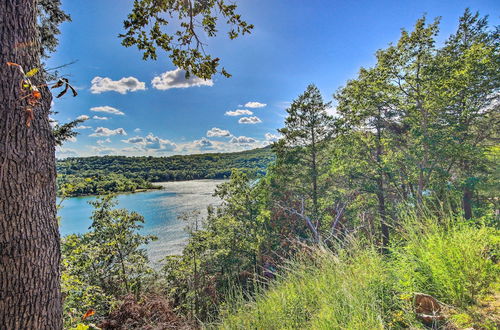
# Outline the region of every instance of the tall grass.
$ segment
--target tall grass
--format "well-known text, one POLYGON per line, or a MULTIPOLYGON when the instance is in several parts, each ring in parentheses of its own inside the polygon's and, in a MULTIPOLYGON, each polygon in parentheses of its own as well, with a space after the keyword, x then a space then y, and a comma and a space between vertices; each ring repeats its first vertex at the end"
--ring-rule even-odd
POLYGON ((414 214, 405 217, 405 222, 399 232, 400 245, 394 248, 392 262, 394 272, 398 278, 397 289, 404 292, 424 292, 432 295, 446 303, 459 307, 465 307, 476 302, 476 298, 488 290, 493 282, 498 281, 500 274, 500 267, 496 261, 500 255, 500 231, 490 227, 469 223, 451 216, 443 219, 429 218, 422 221, 414 214))
POLYGON ((382 256, 374 246, 367 246, 355 241, 347 248, 334 252, 320 249, 309 255, 290 262, 284 276, 252 300, 240 298, 232 301, 223 313, 222 322, 214 327, 225 329, 369 329, 423 327, 414 316, 411 299, 415 292, 424 292, 435 296, 444 302, 459 307, 464 307, 475 302, 478 296, 487 292, 495 282, 499 281, 500 267, 495 261, 499 254, 500 232, 492 228, 468 224, 461 220, 450 217, 444 220, 430 217, 419 221, 416 216, 407 215, 399 231, 389 256, 382 256))

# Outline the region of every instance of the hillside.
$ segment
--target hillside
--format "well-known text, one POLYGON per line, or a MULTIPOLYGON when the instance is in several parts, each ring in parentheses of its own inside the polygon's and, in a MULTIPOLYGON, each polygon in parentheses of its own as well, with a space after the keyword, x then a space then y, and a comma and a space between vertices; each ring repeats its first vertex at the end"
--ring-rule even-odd
POLYGON ((268 288, 249 300, 236 294, 226 305, 222 322, 212 327, 220 329, 422 329, 428 328, 453 329, 497 329, 500 319, 498 295, 500 283, 500 265, 496 261, 499 245, 499 230, 486 226, 472 226, 461 219, 441 217, 424 219, 406 216, 397 234, 400 243, 393 246, 389 255, 380 255, 377 247, 368 245, 355 238, 346 246, 335 251, 317 248, 297 257, 280 270, 277 280, 268 288), (438 305, 429 310, 425 299, 434 300, 438 305))
POLYGON ((254 172, 258 174, 265 174, 267 166, 273 161, 275 157, 270 147, 230 153, 213 153, 189 155, 179 155, 167 157, 150 157, 102 156, 67 158, 57 161, 59 195, 64 194, 71 196, 98 194, 109 192, 132 192, 143 189, 152 189, 156 188, 151 182, 157 182, 202 179, 223 179, 229 177, 233 169, 237 169, 254 172))

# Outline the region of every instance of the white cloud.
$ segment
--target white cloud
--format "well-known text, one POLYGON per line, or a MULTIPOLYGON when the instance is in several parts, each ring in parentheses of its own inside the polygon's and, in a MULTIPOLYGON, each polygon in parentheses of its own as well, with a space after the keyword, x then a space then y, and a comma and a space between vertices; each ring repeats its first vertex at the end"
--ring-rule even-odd
POLYGON ((207 137, 227 137, 231 136, 230 132, 228 130, 224 130, 219 128, 214 127, 206 132, 207 137))
POLYGON ((79 125, 81 126, 77 126, 75 129, 80 130, 93 128, 91 126, 79 125))
POLYGON ((128 92, 134 92, 140 90, 146 90, 145 83, 140 81, 134 77, 126 77, 119 79, 121 80, 113 81, 112 79, 105 77, 105 78, 97 76, 92 79, 91 93, 95 94, 99 94, 104 92, 113 91, 117 92, 121 94, 125 94, 128 92))
POLYGON ((237 144, 251 144, 257 142, 254 138, 244 136, 240 136, 238 137, 233 137, 230 141, 230 143, 237 144))
POLYGON ((195 146, 201 150, 212 150, 214 145, 213 142, 204 137, 199 140, 196 140, 193 142, 195 146))
POLYGON ((258 102, 248 102, 243 106, 250 108, 261 108, 267 106, 267 104, 258 102))
POLYGON ((115 148, 102 146, 92 146, 91 149, 96 153, 100 155, 115 155, 119 154, 119 150, 115 148))
POLYGON ((95 129, 94 133, 89 135, 89 136, 94 137, 101 137, 108 136, 121 135, 125 136, 127 135, 126 131, 122 128, 118 128, 113 130, 105 127, 99 127, 95 129))
POLYGON ((57 147, 56 150, 56 158, 61 159, 69 157, 78 157, 79 155, 77 151, 77 150, 69 148, 59 147, 57 147))
POLYGON ((134 132, 137 133, 141 132, 141 129, 140 128, 136 128, 135 127, 134 132))
POLYGON ((205 80, 198 77, 192 76, 188 79, 185 78, 185 71, 180 69, 176 69, 176 70, 164 72, 159 76, 154 77, 151 82, 153 88, 160 90, 167 90, 173 88, 183 88, 205 86, 213 86, 213 80, 205 80))
POLYGON ((76 142, 77 140, 77 138, 73 136, 71 137, 70 137, 66 140, 69 142, 76 142))
POLYGON ((277 107, 283 110, 284 110, 290 107, 291 103, 290 101, 282 101, 277 103, 277 107))
POLYGON ((263 122, 261 120, 261 119, 255 116, 251 116, 253 117, 241 117, 238 122, 241 124, 255 124, 263 122))
POLYGON ((125 114, 121 111, 117 109, 110 106, 101 106, 99 107, 93 107, 89 109, 92 111, 97 112, 101 112, 111 114, 119 115, 123 115, 125 114))
POLYGON ((137 137, 132 137, 128 139, 124 140, 122 140, 122 142, 136 144, 145 144, 145 139, 144 137, 136 136, 137 137))
POLYGON ((88 120, 90 117, 86 115, 81 115, 76 118, 78 120, 88 120))
POLYGON ((154 136, 151 132, 145 137, 137 136, 130 138, 126 140, 121 141, 125 143, 134 144, 138 148, 144 150, 154 150, 169 151, 173 151, 176 149, 177 145, 169 140, 158 138, 160 137, 154 136))
POLYGON ((92 118, 92 119, 97 120, 107 120, 110 118, 106 117, 101 117, 94 115, 92 118))
POLYGON ((51 127, 54 128, 55 128, 56 125, 58 125, 58 121, 53 118, 49 117, 49 122, 51 127))
POLYGON ((108 138, 101 140, 97 140, 96 142, 97 144, 102 146, 103 144, 107 143, 111 143, 111 139, 109 138, 108 138))
POLYGON ((266 141, 273 142, 274 142, 280 139, 280 137, 281 136, 270 133, 266 133, 265 136, 266 141))
POLYGON ((234 116, 249 115, 253 115, 253 112, 249 110, 243 109, 238 109, 233 111, 228 111, 224 114, 227 116, 234 116))

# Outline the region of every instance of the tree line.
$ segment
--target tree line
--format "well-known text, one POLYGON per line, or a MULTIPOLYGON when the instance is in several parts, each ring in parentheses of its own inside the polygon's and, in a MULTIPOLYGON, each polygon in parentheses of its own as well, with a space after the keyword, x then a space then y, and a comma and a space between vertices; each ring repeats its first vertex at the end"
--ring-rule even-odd
POLYGON ((190 155, 180 155, 168 157, 138 157, 116 156, 69 158, 57 161, 58 180, 58 195, 63 196, 98 195, 107 193, 132 192, 143 189, 155 189, 160 187, 153 182, 159 182, 204 179, 225 179, 229 178, 233 170, 251 171, 259 175, 265 174, 267 166, 274 160, 275 156, 271 149, 269 147, 239 152, 227 153, 214 153, 190 155))

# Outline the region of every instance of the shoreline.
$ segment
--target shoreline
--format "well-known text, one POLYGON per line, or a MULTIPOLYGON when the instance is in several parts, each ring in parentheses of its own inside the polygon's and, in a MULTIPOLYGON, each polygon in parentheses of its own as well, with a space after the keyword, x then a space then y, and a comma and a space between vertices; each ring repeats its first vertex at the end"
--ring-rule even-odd
POLYGON ((152 184, 156 184, 156 186, 151 188, 145 188, 137 189, 134 191, 112 192, 105 192, 101 194, 86 194, 66 196, 65 197, 59 196, 55 196, 60 199, 64 198, 89 197, 96 197, 105 195, 110 194, 131 194, 147 192, 158 190, 163 190, 164 188, 163 184, 180 182, 201 181, 227 181, 229 178, 217 178, 213 179, 209 178, 202 178, 204 179, 199 179, 177 180, 165 181, 151 182, 152 184))

